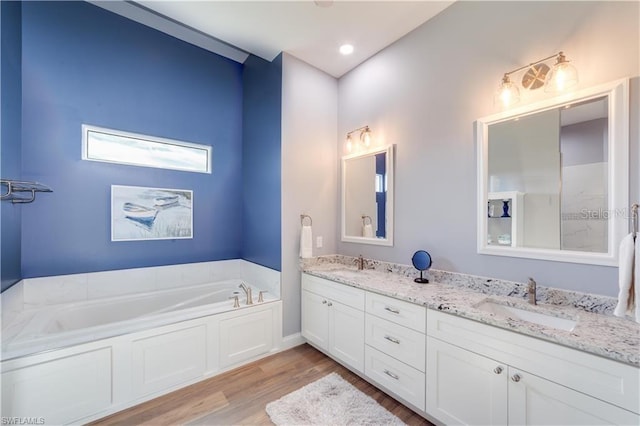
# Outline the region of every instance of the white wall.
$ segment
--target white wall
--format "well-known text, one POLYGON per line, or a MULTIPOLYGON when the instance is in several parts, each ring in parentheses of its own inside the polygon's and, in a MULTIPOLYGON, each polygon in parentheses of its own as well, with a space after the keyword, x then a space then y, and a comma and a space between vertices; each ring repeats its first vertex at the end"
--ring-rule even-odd
POLYGON ((300 282, 299 259, 300 214, 309 214, 313 221, 313 256, 336 253, 338 232, 337 219, 338 179, 338 155, 336 146, 337 124, 337 80, 332 77, 285 53, 283 59, 282 112, 282 284, 283 314, 283 336, 288 336, 300 331, 300 282), (323 237, 323 248, 315 248, 317 236, 323 237))
MULTIPOLYGON (((520 281, 532 276, 544 285, 610 295, 617 295, 617 268, 482 255, 476 254, 476 168, 473 123, 476 119, 497 112, 492 98, 503 73, 562 50, 579 70, 580 89, 624 77, 635 77, 631 83, 631 194, 638 194, 638 106, 640 95, 639 34, 640 4, 636 2, 515 2, 457 2, 431 20, 341 78, 338 87, 339 134, 369 124, 378 143, 396 145, 395 247, 382 247, 338 242, 338 253, 350 255, 362 254, 367 257, 409 264, 414 250, 425 249, 433 256, 435 268, 520 281)), ((522 104, 549 97, 543 90, 522 94, 522 104)), ((338 150, 344 141, 338 140, 338 150)))

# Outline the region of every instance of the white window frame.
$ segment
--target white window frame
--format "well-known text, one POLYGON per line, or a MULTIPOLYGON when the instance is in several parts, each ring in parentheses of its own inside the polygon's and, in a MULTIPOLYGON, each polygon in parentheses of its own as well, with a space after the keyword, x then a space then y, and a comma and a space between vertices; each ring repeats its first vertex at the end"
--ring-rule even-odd
POLYGON ((208 145, 198 144, 170 139, 134 133, 94 126, 82 123, 82 159, 85 160, 133 166, 146 167, 212 174, 212 147, 208 145), (183 165, 178 162, 168 161, 159 153, 166 153, 167 149, 174 151, 174 155, 184 154, 185 157, 196 152, 193 150, 202 151, 200 155, 204 154, 205 158, 203 162, 194 163, 190 165, 183 165), (131 147, 131 155, 124 159, 115 155, 110 156, 104 152, 99 152, 97 144, 101 144, 104 149, 104 142, 114 144, 114 148, 122 150, 123 144, 127 145, 127 140, 131 141, 132 145, 136 142, 146 145, 143 147, 131 147), (91 134, 99 134, 103 138, 112 139, 112 141, 96 141, 91 134))

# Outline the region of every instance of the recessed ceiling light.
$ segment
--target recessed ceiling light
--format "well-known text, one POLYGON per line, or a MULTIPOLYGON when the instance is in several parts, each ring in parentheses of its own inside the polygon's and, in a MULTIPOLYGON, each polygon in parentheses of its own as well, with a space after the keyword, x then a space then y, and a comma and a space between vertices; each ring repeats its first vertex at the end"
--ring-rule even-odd
POLYGON ((345 44, 341 46, 340 46, 339 50, 342 55, 349 55, 353 53, 354 49, 353 45, 349 44, 345 44))

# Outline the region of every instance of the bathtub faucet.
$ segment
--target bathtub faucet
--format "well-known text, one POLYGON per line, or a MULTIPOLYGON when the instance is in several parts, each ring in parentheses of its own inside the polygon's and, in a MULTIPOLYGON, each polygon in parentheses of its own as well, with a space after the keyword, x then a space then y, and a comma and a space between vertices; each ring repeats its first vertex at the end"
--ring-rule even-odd
POLYGON ((251 288, 247 286, 243 281, 239 286, 245 293, 246 295, 246 305, 252 305, 253 303, 252 297, 251 288))

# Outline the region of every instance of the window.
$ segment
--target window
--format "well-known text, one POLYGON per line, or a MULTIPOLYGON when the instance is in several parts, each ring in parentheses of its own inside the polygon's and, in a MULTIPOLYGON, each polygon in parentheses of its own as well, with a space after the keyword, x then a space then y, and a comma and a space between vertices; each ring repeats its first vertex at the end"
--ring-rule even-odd
POLYGON ((204 173, 211 173, 212 148, 209 146, 156 137, 97 127, 83 124, 82 129, 83 134, 82 143, 82 159, 86 160, 113 163, 136 166, 149 167, 204 173))

